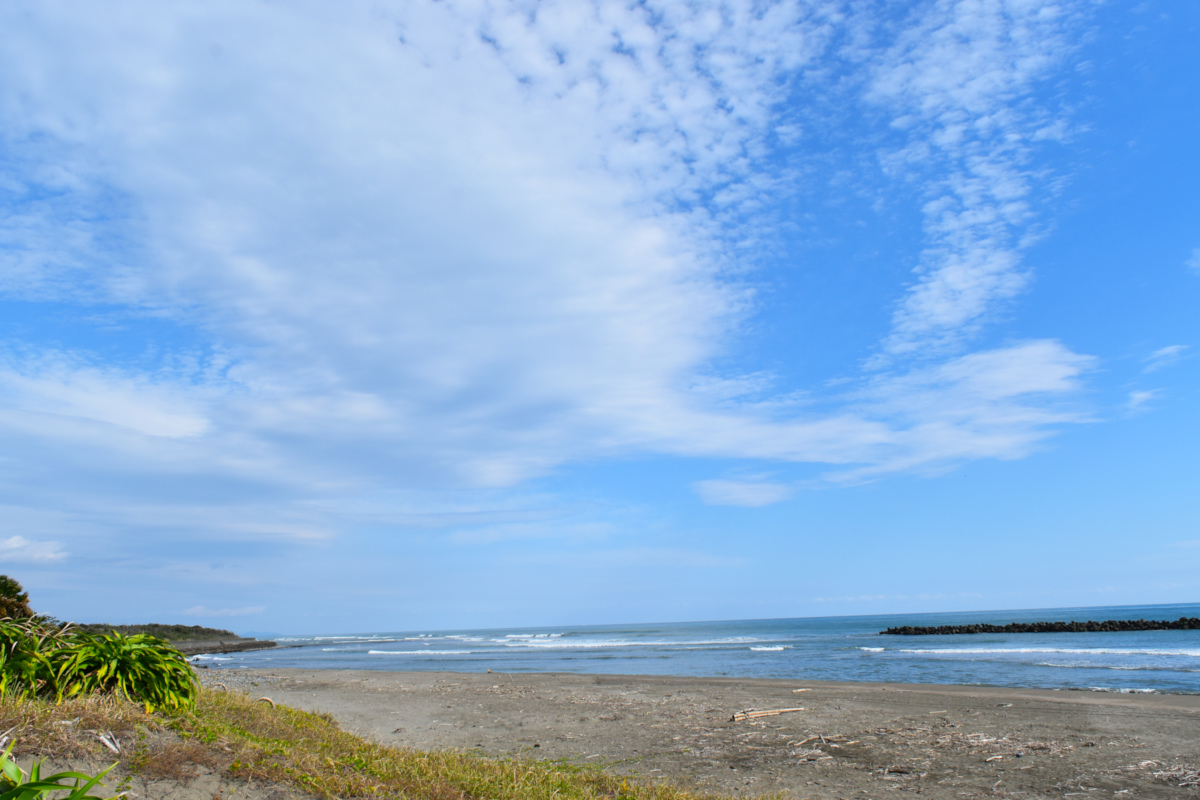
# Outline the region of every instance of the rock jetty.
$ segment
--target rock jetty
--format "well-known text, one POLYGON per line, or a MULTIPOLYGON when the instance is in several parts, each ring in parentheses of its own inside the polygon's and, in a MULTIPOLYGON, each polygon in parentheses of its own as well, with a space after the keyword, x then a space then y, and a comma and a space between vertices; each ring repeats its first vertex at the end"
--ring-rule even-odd
POLYGON ((184 655, 213 654, 240 652, 273 648, 278 646, 275 641, 238 637, 234 636, 215 640, 172 641, 171 644, 184 655))
POLYGON ((942 635, 996 633, 1051 633, 1140 631, 1163 630, 1200 630, 1200 618, 1182 617, 1176 621, 1130 620, 1012 623, 1005 625, 981 624, 935 626, 935 627, 907 626, 893 627, 880 632, 885 635, 942 635))

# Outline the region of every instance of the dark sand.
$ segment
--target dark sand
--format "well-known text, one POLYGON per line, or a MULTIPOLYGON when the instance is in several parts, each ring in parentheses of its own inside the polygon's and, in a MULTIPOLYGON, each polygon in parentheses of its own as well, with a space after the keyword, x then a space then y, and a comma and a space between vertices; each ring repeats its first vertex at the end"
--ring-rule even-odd
POLYGON ((892 796, 891 792, 913 792, 933 798, 1007 797, 1154 798, 1200 797, 1200 695, 1139 695, 958 686, 837 683, 791 680, 552 674, 471 674, 438 672, 318 671, 282 670, 213 670, 202 673, 205 684, 217 683, 295 707, 330 712, 345 728, 388 744, 424 749, 460 749, 495 755, 600 764, 611 771, 729 794, 785 792, 788 797, 855 798, 892 796), (803 711, 733 722, 735 711, 803 707, 803 711))

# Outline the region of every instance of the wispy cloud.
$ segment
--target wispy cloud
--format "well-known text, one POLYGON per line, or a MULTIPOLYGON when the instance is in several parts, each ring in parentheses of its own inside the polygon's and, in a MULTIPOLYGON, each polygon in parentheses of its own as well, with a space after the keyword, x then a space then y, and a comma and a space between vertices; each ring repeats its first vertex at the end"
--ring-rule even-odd
POLYGON ((710 505, 718 505, 752 507, 758 507, 770 505, 789 499, 796 491, 795 487, 785 484, 766 481, 747 481, 715 479, 696 482, 693 486, 703 501, 710 505))
POLYGON ((1156 350, 1146 357, 1146 365, 1143 370, 1144 373, 1150 373, 1171 365, 1177 362, 1184 357, 1189 347, 1188 345, 1171 345, 1156 350))
POLYGON ((1200 248, 1195 248, 1185 263, 1188 268, 1195 273, 1200 274, 1200 248))
POLYGON ((252 616, 261 614, 265 612, 267 608, 260 606, 237 608, 210 609, 202 605, 198 605, 181 612, 186 615, 196 617, 208 617, 212 618, 252 616))
POLYGON ((196 409, 195 390, 176 385, 164 384, 142 375, 125 375, 115 369, 102 369, 62 354, 45 352, 35 360, 0 357, 0 399, 10 412, 71 418, 113 425, 148 436, 171 438, 186 438, 202 435, 209 422, 196 409))
POLYGON ((725 568, 745 563, 745 558, 717 555, 693 549, 661 547, 627 547, 564 553, 543 552, 522 557, 521 561, 542 564, 565 563, 585 563, 608 567, 647 568, 725 568))
MULTIPOLYGON (((1020 251, 1029 238, 1039 180, 1030 162, 1034 144, 1065 128, 1065 121, 1032 100, 1035 87, 1073 48, 1069 33, 1075 3, 1054 4, 942 1, 913 7, 913 21, 877 65, 867 97, 893 114, 892 126, 907 139, 902 147, 882 153, 887 171, 921 182, 927 195, 924 210, 928 240, 914 284, 895 310, 893 331, 884 344, 884 355, 939 353, 971 336, 997 307, 1027 286, 1028 272, 1022 267, 1020 251)), ((875 364, 887 363, 882 354, 875 364)))
POLYGON ((1135 412, 1143 410, 1146 405, 1163 394, 1161 389, 1154 389, 1152 390, 1139 390, 1130 392, 1128 398, 1126 407, 1131 412, 1135 412))
POLYGON ((30 564, 49 563, 63 560, 68 554, 62 550, 60 543, 53 541, 31 541, 19 535, 0 540, 0 563, 30 564))
POLYGON ((1084 375, 1095 366, 1095 358, 1076 354, 1058 341, 1035 340, 962 356, 944 363, 896 377, 883 377, 858 397, 862 413, 886 420, 893 433, 875 456, 874 465, 842 473, 840 478, 850 480, 899 470, 944 466, 975 458, 1015 459, 1030 454, 1058 425, 1091 421, 1088 411, 1074 403, 1084 375))
MULTIPOLYGON (((1028 342, 970 354, 950 350, 1025 283, 1019 255, 1039 185, 1029 163, 1032 142, 1062 129, 1063 120, 1028 101, 1030 89, 1070 48, 1064 29, 1070 5, 920 2, 896 39, 869 44, 866 102, 886 112, 904 143, 881 153, 890 174, 928 186, 923 264, 882 348, 892 365, 809 406, 767 402, 772 374, 724 375, 715 366, 756 309, 738 248, 762 233, 756 211, 788 189, 777 156, 803 132, 780 132, 779 103, 806 87, 839 92, 841 83, 810 65, 855 25, 872 29, 878 20, 849 18, 843 4, 538 4, 346 2, 333 7, 221 1, 193 7, 128 0, 120 14, 72 3, 0 8, 0 122, 18 156, 6 163, 3 284, 10 298, 122 308, 130 325, 167 318, 219 359, 174 372, 113 365, 101 354, 35 346, 0 363, 0 435, 12 460, 0 465, 8 493, 128 530, 249 539, 320 539, 354 521, 367 500, 390 506, 381 519, 411 519, 399 488, 507 488, 575 460, 644 453, 837 464, 842 480, 1027 453, 1059 426, 1087 418, 1068 404, 1091 362, 1057 342, 1028 342)), ((760 506, 792 491, 774 482, 711 480, 696 485, 706 501, 760 506)), ((541 534, 512 523, 477 534, 501 539, 541 534)))

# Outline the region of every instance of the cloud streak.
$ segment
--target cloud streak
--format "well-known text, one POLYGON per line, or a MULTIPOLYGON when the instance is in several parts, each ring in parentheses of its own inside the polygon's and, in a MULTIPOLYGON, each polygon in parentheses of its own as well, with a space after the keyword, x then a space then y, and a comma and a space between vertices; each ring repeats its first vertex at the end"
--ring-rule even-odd
POLYGON ((29 540, 21 536, 12 536, 5 539, 0 539, 0 558, 4 563, 27 564, 54 563, 65 559, 67 555, 61 548, 60 543, 52 541, 39 542, 29 540))

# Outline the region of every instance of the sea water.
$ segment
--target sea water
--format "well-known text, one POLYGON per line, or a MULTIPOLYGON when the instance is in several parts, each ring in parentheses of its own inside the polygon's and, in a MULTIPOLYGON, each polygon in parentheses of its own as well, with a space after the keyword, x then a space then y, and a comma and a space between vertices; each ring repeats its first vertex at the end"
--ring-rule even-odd
POLYGON ((197 656, 196 661, 214 668, 268 668, 409 670, 638 674, 1013 686, 1133 692, 1200 693, 1200 630, 1047 634, 1043 633, 906 636, 880 635, 887 627, 1052 621, 1131 619, 1169 620, 1200 616, 1200 604, 810 618, 533 628, 339 634, 279 637, 279 649, 223 655, 197 656))

